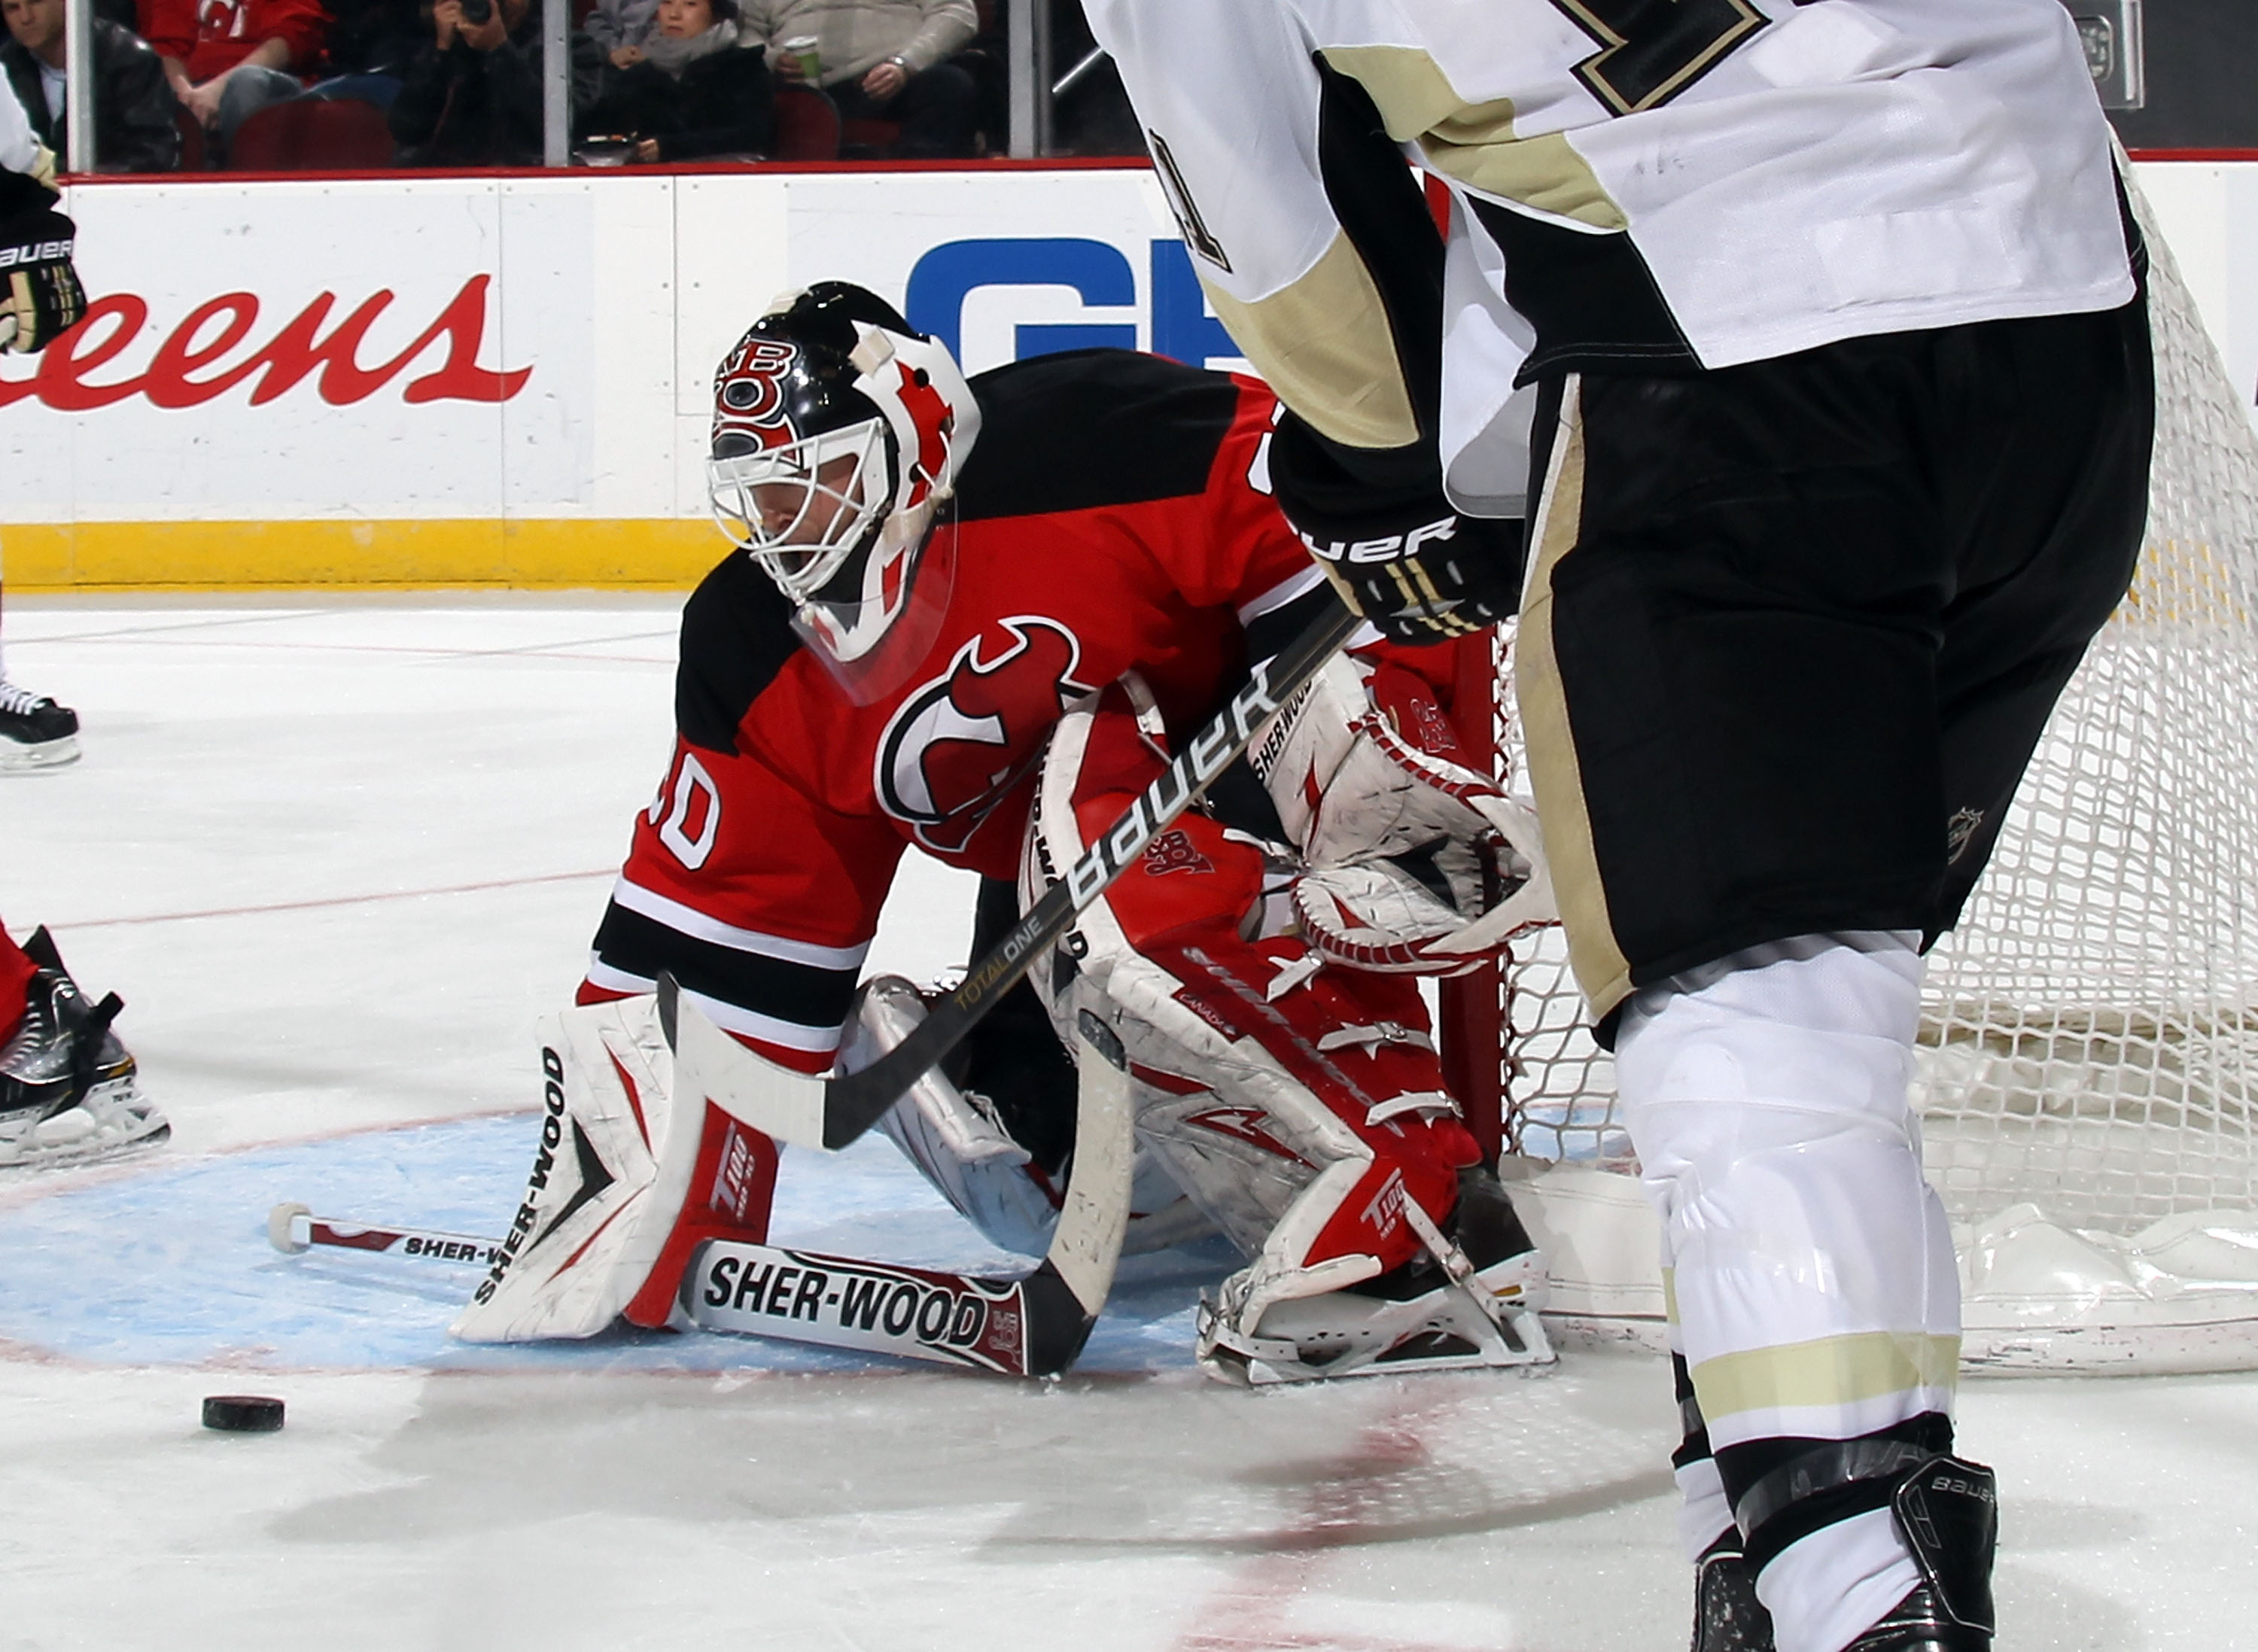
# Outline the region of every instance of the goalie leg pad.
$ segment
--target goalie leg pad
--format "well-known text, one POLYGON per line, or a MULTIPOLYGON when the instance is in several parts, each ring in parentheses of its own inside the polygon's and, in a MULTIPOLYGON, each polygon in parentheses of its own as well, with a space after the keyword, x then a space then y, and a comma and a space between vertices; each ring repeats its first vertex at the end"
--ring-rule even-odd
POLYGON ((685 1322, 676 1298, 696 1245, 714 1237, 764 1240, 778 1157, 775 1142, 702 1097, 677 1097, 673 1060, 652 997, 642 996, 574 1009, 546 1019, 541 1041, 543 1106, 537 1151, 525 1195, 486 1276, 450 1330, 460 1341, 484 1343, 592 1336, 621 1317, 646 1328, 685 1322))

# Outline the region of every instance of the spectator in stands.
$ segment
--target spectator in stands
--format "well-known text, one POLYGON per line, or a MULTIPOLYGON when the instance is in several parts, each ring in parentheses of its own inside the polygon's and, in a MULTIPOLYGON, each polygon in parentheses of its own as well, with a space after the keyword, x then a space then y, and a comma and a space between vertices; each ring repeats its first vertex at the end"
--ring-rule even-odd
POLYGON ((642 45, 657 28, 657 0, 597 0, 581 27, 611 67, 624 70, 643 60, 642 45))
POLYGON ((790 83, 805 78, 797 53, 779 51, 784 41, 812 37, 820 60, 814 78, 847 120, 876 119, 899 123, 902 136, 891 152, 905 158, 945 158, 969 154, 977 95, 972 77, 948 60, 974 38, 978 25, 974 0, 746 0, 744 35, 749 43, 765 44, 775 78, 790 83))
POLYGON ((605 66, 602 93, 582 123, 587 134, 628 138, 634 143, 628 159, 645 163, 724 155, 757 156, 767 149, 773 131, 773 92, 761 46, 741 47, 736 0, 659 0, 656 26, 625 67, 605 66))
POLYGON ((163 60, 164 72, 181 103, 215 138, 223 153, 238 126, 259 107, 298 95, 304 88, 303 75, 322 54, 328 20, 317 0, 146 0, 147 37, 163 60))
POLYGON ((325 0, 331 17, 323 68, 329 77, 317 82, 309 96, 322 98, 357 98, 388 109, 430 30, 416 0, 325 0))
MULTIPOLYGON (((181 138, 175 121, 176 101, 157 54, 148 44, 114 22, 96 16, 93 22, 93 70, 96 164, 98 171, 144 173, 174 170, 180 162, 181 138)), ((67 153, 64 0, 0 0, 9 38, 0 44, 0 64, 39 140, 60 156, 67 153)))
MULTIPOLYGON (((438 0, 430 11, 433 33, 411 65, 387 115, 404 166, 538 165, 543 152, 543 46, 541 17, 530 0, 438 0)), ((581 35, 573 42, 572 107, 584 109, 592 99, 596 60, 593 46, 581 35)))

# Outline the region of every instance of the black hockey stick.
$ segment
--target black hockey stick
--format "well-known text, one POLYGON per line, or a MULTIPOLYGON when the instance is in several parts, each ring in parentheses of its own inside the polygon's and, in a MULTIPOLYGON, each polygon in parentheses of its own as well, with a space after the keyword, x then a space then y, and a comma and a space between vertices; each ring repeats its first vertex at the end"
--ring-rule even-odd
POLYGON ((940 1062, 1024 975, 1041 952, 1059 939, 1161 831, 1206 790, 1245 748, 1260 724, 1303 687, 1364 621, 1332 599, 1323 614, 1282 652, 1258 666, 1221 713, 1202 729, 1128 810, 970 970, 962 982, 899 1045, 866 1069, 828 1080, 825 1085, 822 1142, 827 1148, 841 1149, 867 1131, 921 1074, 940 1062))
POLYGON ((1116 822, 969 971, 965 980, 898 1046, 868 1067, 826 1080, 770 1063, 735 1041, 707 1063, 707 1081, 735 1116, 781 1141, 837 1151, 861 1137, 923 1074, 939 1063, 1159 834, 1242 753, 1260 725, 1303 686, 1364 621, 1328 594, 1324 613, 1283 650, 1254 669, 1247 681, 1116 822))

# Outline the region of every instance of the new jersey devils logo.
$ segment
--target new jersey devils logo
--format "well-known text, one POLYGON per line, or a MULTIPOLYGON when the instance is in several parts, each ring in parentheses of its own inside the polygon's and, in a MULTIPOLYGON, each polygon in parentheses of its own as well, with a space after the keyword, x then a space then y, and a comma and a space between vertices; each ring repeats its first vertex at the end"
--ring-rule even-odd
POLYGON ((1056 620, 1018 615, 993 624, 957 650, 946 674, 911 693, 893 716, 879 744, 874 780, 883 808, 912 826, 918 841, 939 851, 961 851, 991 811, 1039 755, 1044 737, 1067 705, 1090 690, 1073 677, 1081 654, 1077 637, 1056 620))
POLYGON ((782 446, 796 439, 785 411, 782 377, 798 358, 798 347, 787 343, 752 337, 743 339, 716 372, 715 408, 711 436, 714 443, 729 433, 749 437, 756 452, 782 446))

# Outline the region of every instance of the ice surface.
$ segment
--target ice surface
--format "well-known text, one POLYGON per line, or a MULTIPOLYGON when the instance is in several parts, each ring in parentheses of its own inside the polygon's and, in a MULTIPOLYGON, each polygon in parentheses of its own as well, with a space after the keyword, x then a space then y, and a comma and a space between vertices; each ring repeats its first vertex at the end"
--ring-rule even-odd
MULTIPOLYGON (((0 1181, 0 1652, 48 1648, 905 1648, 972 1652, 1613 1652, 1682 1646, 1686 1585, 1671 1522, 1667 1373, 1637 1355, 1572 1356, 1552 1375, 1376 1379, 1262 1395, 1218 1388, 1189 1369, 1188 1304, 1226 1260, 1212 1250, 1133 1262, 1082 1367, 1062 1382, 1024 1386, 721 1336, 616 1338, 572 1349, 465 1350, 444 1339, 464 1270, 271 1251, 264 1213, 277 1200, 474 1232, 499 1227, 522 1174, 532 1018, 568 998, 635 809, 646 801, 667 755, 674 603, 638 599, 57 605, 9 599, 10 675, 81 709, 87 758, 70 770, 0 780, 0 913, 19 933, 46 921, 85 982, 128 999, 121 1025, 177 1138, 137 1164, 0 1181), (277 1393, 291 1409, 280 1436, 220 1436, 196 1427, 202 1393, 277 1393)), ((2258 1646, 2258 1379, 1979 1382, 1964 1397, 1964 1441, 2003 1474, 2002 1652, 2258 1646)), ((908 1260, 1002 1265, 874 1139, 835 1161, 795 1155, 780 1188, 779 1237, 908 1260)), ((963 881, 913 858, 871 963, 921 975, 961 961, 970 899, 963 881)))

